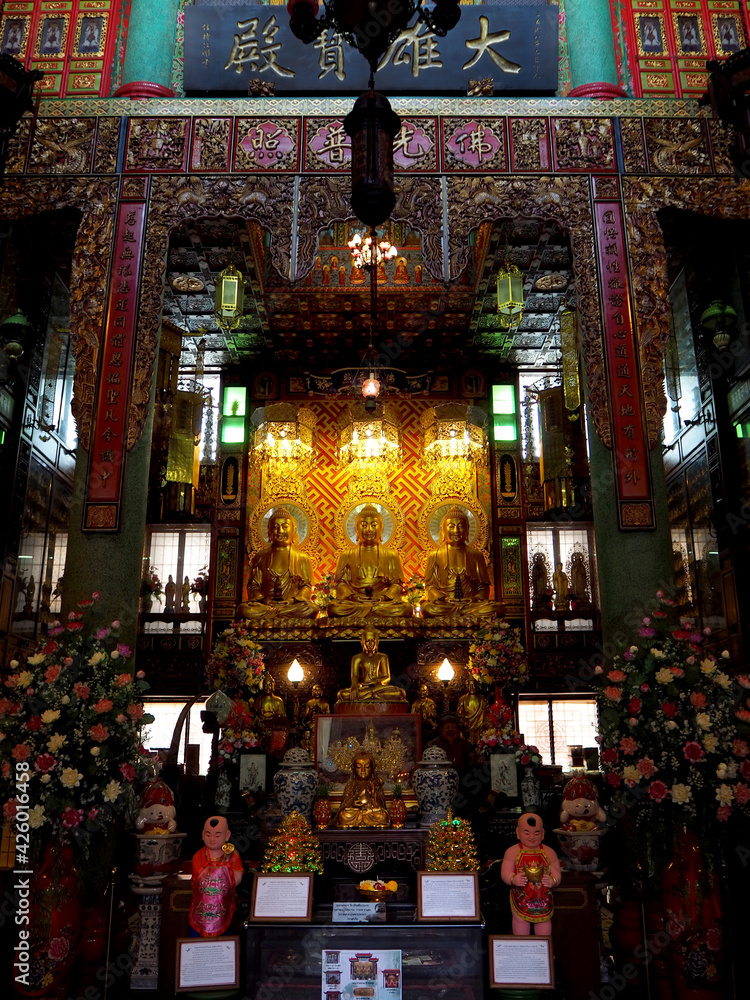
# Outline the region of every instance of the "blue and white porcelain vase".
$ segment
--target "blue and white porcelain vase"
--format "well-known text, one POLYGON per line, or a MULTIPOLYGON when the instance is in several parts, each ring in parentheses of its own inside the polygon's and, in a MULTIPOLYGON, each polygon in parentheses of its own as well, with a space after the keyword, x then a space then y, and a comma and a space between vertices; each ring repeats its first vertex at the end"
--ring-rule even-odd
POLYGON ((430 747, 424 753, 412 775, 412 785, 419 805, 421 816, 420 827, 428 827, 439 821, 447 818, 448 811, 459 786, 459 776, 443 749, 438 747, 430 747))
POLYGON ((303 815, 311 825, 313 807, 318 784, 318 777, 313 763, 303 748, 293 748, 285 752, 283 760, 273 780, 274 789, 284 818, 295 811, 303 815))

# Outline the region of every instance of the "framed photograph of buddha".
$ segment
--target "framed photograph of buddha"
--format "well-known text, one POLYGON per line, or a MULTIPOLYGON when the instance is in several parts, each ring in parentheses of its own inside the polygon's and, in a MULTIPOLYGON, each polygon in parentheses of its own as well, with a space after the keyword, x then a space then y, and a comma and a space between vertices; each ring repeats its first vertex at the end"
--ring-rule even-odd
POLYGON ((637 32, 636 37, 639 56, 656 56, 667 54, 664 17, 660 14, 636 15, 636 24, 637 32))
POLYGON ((22 16, 11 16, 0 20, 0 52, 19 59, 24 59, 26 52, 28 39, 30 18, 22 16))
POLYGON ((740 15, 714 14, 710 16, 717 55, 736 53, 745 47, 746 43, 740 15))

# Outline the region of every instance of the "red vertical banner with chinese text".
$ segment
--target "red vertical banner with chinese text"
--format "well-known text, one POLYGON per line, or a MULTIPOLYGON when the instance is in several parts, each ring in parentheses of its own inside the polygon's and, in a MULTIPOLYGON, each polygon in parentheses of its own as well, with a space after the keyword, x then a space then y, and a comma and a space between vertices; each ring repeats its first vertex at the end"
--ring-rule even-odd
POLYGON ((146 205, 142 202, 120 202, 116 228, 106 325, 102 348, 97 398, 92 429, 86 501, 84 507, 84 530, 113 531, 119 530, 124 466, 126 450, 129 399, 135 343, 146 205))
POLYGON ((595 205, 597 253, 604 322, 604 347, 612 425, 612 441, 618 521, 620 529, 655 529, 655 522, 650 470, 650 459, 638 351, 634 332, 622 210, 618 201, 597 201, 595 205))

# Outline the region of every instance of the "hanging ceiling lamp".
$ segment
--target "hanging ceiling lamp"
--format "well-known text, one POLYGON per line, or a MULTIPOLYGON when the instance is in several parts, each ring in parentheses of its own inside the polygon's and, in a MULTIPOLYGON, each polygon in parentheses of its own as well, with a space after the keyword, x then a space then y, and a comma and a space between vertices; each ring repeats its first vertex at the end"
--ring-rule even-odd
POLYGON ((386 261, 391 260, 398 255, 398 249, 390 243, 388 239, 383 238, 379 243, 375 242, 371 234, 363 239, 360 233, 355 233, 352 238, 347 244, 351 250, 352 262, 356 268, 368 271, 372 268, 373 264, 377 267, 386 261))
POLYGON ((523 294, 523 278, 518 268, 506 260, 504 266, 497 276, 497 312, 499 316, 501 325, 506 329, 514 329, 520 324, 523 314, 524 299, 523 294))
POLYGON ((485 464, 487 452, 486 415, 481 408, 458 402, 448 402, 433 406, 424 411, 421 419, 422 429, 422 458, 424 465, 436 471, 446 471, 450 469, 470 476, 476 467, 485 464))
POLYGON ((223 330, 228 331, 236 329, 239 325, 243 315, 245 282, 243 277, 233 264, 219 273, 215 288, 215 305, 214 316, 219 327, 223 330))
POLYGON ((272 404, 256 409, 252 415, 251 421, 255 427, 255 440, 251 450, 255 466, 265 465, 270 476, 301 476, 308 472, 313 464, 314 456, 316 417, 312 410, 294 403, 283 402, 272 404))
POLYGON ((725 350, 731 342, 731 331, 736 322, 736 311, 729 305, 716 298, 701 315, 701 325, 712 337, 713 344, 719 350, 725 350))
POLYGON ((400 415, 394 403, 373 401, 373 407, 368 407, 367 402, 352 405, 340 416, 339 449, 339 463, 344 466, 356 466, 363 470, 366 466, 379 465, 380 471, 391 472, 401 465, 401 446, 400 415))

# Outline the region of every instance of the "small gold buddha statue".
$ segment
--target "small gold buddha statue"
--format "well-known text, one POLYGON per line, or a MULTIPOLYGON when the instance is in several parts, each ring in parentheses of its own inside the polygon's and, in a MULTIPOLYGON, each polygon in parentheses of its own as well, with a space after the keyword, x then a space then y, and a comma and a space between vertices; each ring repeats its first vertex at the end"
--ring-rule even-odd
POLYGON ((274 678, 268 672, 263 679, 263 694, 256 697, 254 705, 258 718, 258 722, 261 728, 272 728, 276 725, 289 723, 283 699, 274 693, 275 687, 274 678))
POLYGON ((285 506, 279 506, 273 512, 268 522, 269 544, 254 554, 251 560, 247 590, 247 602, 240 604, 237 609, 238 618, 255 619, 267 616, 294 618, 315 618, 319 610, 311 599, 312 583, 312 571, 310 558, 298 548, 299 539, 295 518, 285 506))
POLYGON ((502 616, 505 610, 503 605, 489 600, 490 582, 486 563, 481 551, 468 545, 469 524, 465 509, 455 504, 446 512, 440 523, 438 546, 428 556, 425 578, 426 599, 421 606, 421 612, 424 617, 443 617, 462 616, 467 617, 502 616))
POLYGON ((379 636, 375 629, 369 626, 364 631, 361 638, 362 652, 355 654, 351 660, 351 687, 339 690, 336 703, 373 702, 406 702, 406 694, 404 689, 391 684, 389 660, 387 654, 378 651, 379 636))
POLYGON ((338 828, 368 827, 373 828, 388 828, 391 824, 384 797, 381 780, 376 776, 373 758, 367 754, 359 754, 352 760, 352 775, 345 786, 340 807, 332 826, 338 828))
POLYGON ((403 570, 400 558, 396 552, 382 546, 383 518, 375 506, 368 504, 356 515, 355 524, 357 542, 340 555, 335 576, 336 598, 327 608, 329 617, 347 618, 380 617, 392 619, 411 617, 413 613, 412 606, 402 601, 403 570))
POLYGON ((429 690, 427 684, 421 683, 418 688, 418 694, 417 698, 413 703, 410 710, 411 714, 418 714, 421 716, 422 726, 428 730, 434 730, 437 725, 437 707, 435 701, 429 697, 429 690))
POLYGON ((560 611, 564 611, 568 610, 569 604, 569 582, 567 574, 563 571, 563 562, 556 563, 556 570, 553 577, 553 582, 555 594, 555 610, 560 611))
POLYGON ((330 707, 329 703, 323 700, 323 692, 320 685, 316 683, 313 686, 311 692, 312 697, 306 702, 303 713, 303 721, 308 728, 312 728, 314 723, 315 716, 319 714, 330 714, 330 707))
POLYGON ((462 731, 468 740, 475 743, 485 726, 485 719, 488 708, 488 702, 486 698, 477 692, 477 685, 473 677, 469 676, 466 683, 466 691, 459 699, 456 711, 462 731))

